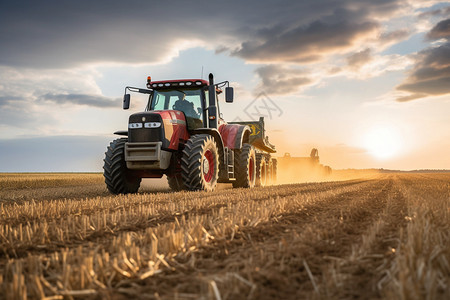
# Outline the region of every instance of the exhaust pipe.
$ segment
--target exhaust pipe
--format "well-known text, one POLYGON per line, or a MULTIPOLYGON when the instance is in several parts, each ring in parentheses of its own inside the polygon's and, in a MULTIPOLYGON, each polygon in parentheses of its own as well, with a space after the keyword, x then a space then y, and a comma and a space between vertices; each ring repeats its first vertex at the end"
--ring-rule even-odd
POLYGON ((214 85, 214 77, 212 73, 210 73, 209 76, 209 85, 214 85))
POLYGON ((210 73, 209 76, 209 94, 208 121, 208 128, 216 128, 217 130, 218 124, 217 115, 216 96, 216 92, 214 84, 214 77, 212 73, 210 73))

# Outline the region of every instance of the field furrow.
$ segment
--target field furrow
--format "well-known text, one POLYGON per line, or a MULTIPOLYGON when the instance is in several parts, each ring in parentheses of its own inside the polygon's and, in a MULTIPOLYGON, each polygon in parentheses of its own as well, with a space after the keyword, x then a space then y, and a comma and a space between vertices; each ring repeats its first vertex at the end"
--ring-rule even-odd
MULTIPOLYGON (((294 299, 303 298, 322 283, 321 273, 335 260, 351 254, 354 248, 361 243, 361 235, 373 222, 386 205, 384 198, 392 189, 392 181, 379 181, 358 189, 339 193, 329 198, 306 205, 299 210, 275 216, 267 222, 253 227, 244 228, 231 240, 222 240, 203 247, 200 252, 196 253, 184 261, 176 261, 184 266, 179 268, 178 277, 169 282, 179 294, 187 295, 203 288, 212 279, 221 291, 226 292, 221 296, 226 299, 235 299, 245 295, 257 299, 294 299), (191 278, 195 274, 202 274, 195 281, 191 278)), ((158 275, 144 284, 142 288, 147 294, 160 290, 159 286, 167 281, 163 277, 159 280, 158 275)), ((174 295, 167 295, 169 299, 174 295)))
MULTIPOLYGON (((444 295, 449 292, 450 263, 450 176, 445 174, 381 174, 376 177, 346 181, 282 185, 251 189, 222 189, 216 192, 140 193, 136 195, 80 197, 58 199, 44 198, 2 201, 0 216, 0 299, 53 298, 74 298, 219 299, 293 299, 304 298, 343 299, 366 298, 394 298, 417 299, 412 295, 432 295, 431 299, 445 299, 444 295)), ((16 183, 15 192, 20 192, 20 183, 16 183)), ((64 180, 62 189, 66 189, 68 182, 64 180)))
MULTIPOLYGON (((187 219, 197 215, 208 215, 224 207, 228 211, 233 211, 233 205, 242 201, 244 190, 233 190, 216 194, 212 197, 210 193, 174 193, 158 195, 139 195, 131 197, 126 196, 90 199, 83 201, 53 201, 47 204, 40 202, 28 202, 22 205, 3 207, 4 225, 0 225, 0 244, 2 248, 3 256, 16 258, 25 256, 31 253, 46 252, 60 248, 77 247, 84 243, 94 242, 102 244, 121 233, 130 231, 137 232, 166 223, 174 223, 176 218, 183 217, 187 219)), ((303 185, 280 189, 274 192, 280 198, 291 197, 300 194, 307 195, 315 189, 324 192, 358 184, 365 181, 353 181, 331 183, 303 185)), ((254 191, 247 195, 247 201, 266 201, 270 199, 272 191, 268 188, 254 191)))

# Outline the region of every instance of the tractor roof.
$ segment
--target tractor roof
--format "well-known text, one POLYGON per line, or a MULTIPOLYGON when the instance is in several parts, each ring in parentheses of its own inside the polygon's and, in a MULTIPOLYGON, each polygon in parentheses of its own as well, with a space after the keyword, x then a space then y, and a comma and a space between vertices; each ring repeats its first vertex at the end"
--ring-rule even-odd
POLYGON ((173 80, 151 81, 147 81, 147 88, 156 89, 165 89, 177 87, 177 88, 184 87, 189 87, 187 88, 206 86, 209 84, 208 81, 201 79, 181 79, 177 80, 173 80))

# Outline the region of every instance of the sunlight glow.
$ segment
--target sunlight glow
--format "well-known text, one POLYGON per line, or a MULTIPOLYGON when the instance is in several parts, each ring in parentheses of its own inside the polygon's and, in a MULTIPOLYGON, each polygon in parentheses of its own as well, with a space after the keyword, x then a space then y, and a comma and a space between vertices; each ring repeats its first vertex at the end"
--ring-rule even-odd
POLYGON ((392 157, 396 155, 400 152, 401 148, 401 136, 395 127, 385 126, 379 126, 370 129, 365 135, 364 147, 368 150, 370 154, 379 159, 387 159, 392 157))

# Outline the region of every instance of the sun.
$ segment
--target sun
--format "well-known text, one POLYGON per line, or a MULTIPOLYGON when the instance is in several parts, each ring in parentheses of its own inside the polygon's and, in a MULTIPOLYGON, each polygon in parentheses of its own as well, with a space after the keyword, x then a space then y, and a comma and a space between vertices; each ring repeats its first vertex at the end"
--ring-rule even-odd
POLYGON ((395 127, 391 126, 384 125, 371 128, 370 130, 366 132, 364 140, 364 146, 370 154, 379 159, 387 159, 396 156, 400 152, 401 148, 401 135, 395 127))

